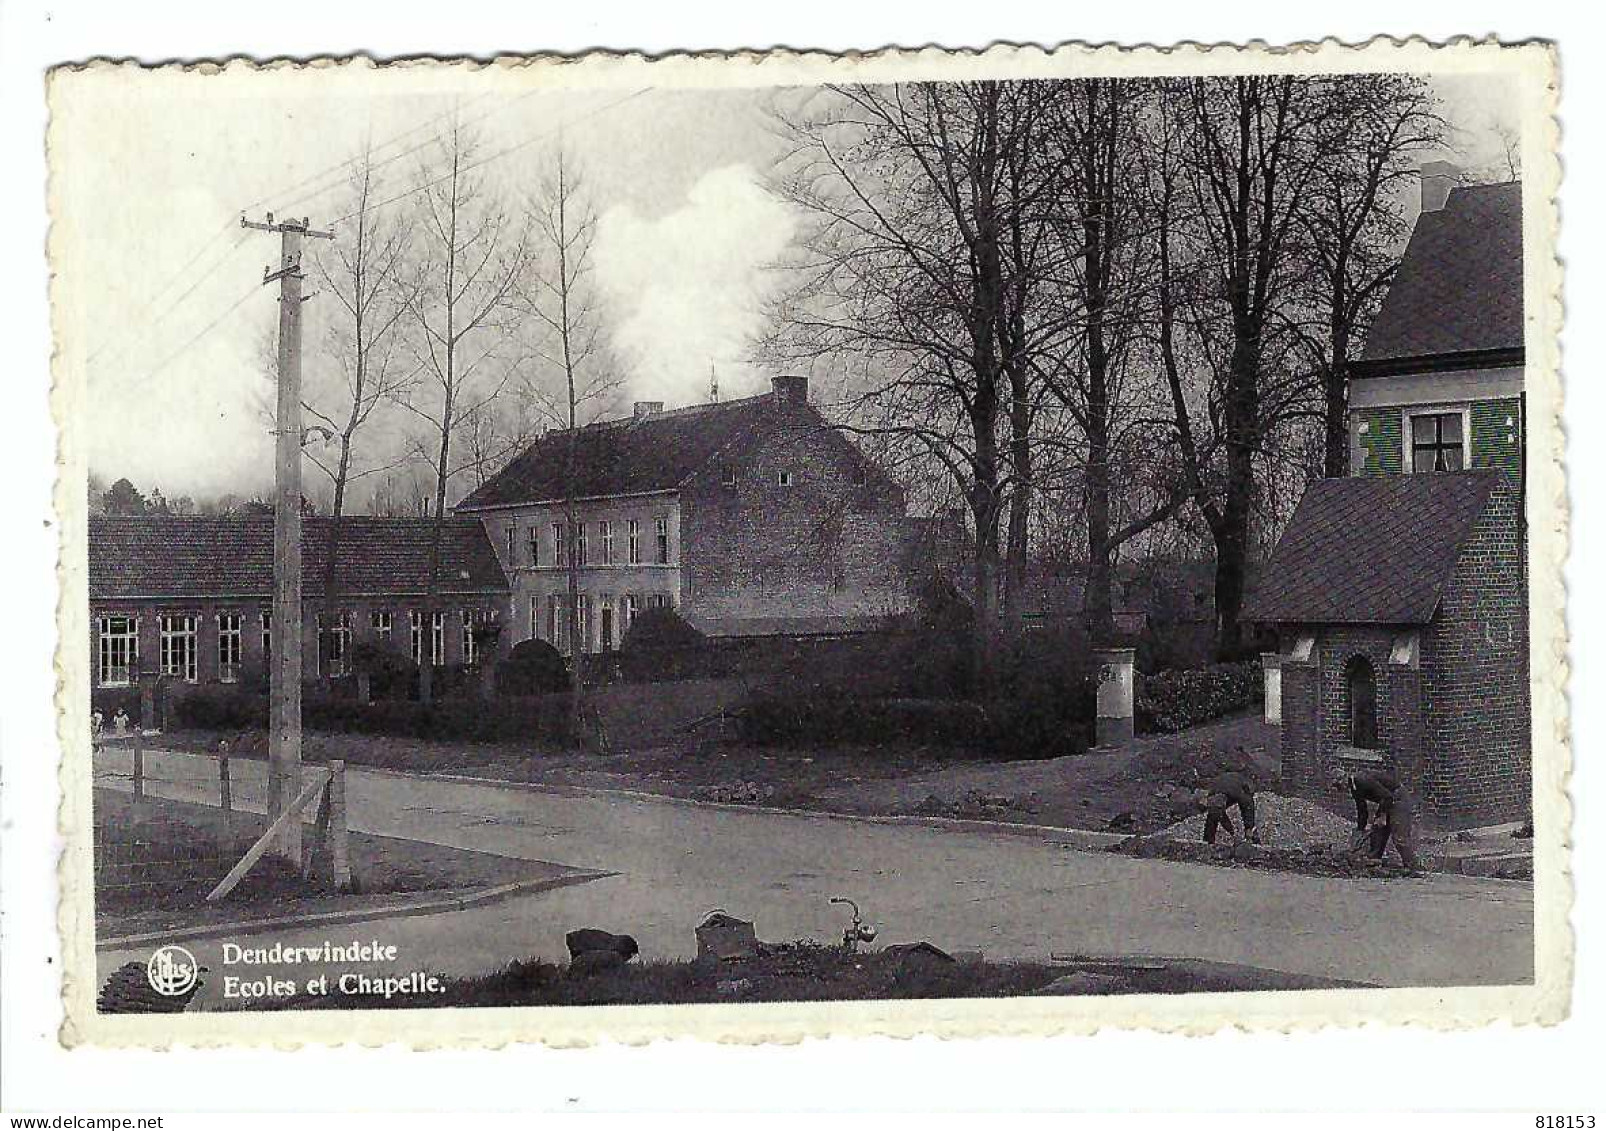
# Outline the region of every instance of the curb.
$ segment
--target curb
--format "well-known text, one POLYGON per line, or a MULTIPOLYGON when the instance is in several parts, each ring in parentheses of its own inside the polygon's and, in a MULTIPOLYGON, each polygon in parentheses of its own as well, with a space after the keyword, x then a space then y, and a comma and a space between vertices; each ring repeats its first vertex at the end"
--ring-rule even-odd
POLYGON ((115 937, 97 938, 95 948, 97 952, 256 933, 269 929, 343 924, 393 918, 404 918, 458 911, 489 905, 516 896, 553 890, 618 875, 610 871, 583 871, 575 874, 539 880, 520 881, 474 890, 463 896, 393 905, 220 923, 115 937))
MULTIPOLYGON (((622 798, 647 803, 668 804, 697 809, 898 826, 913 826, 988 834, 1033 836, 1065 842, 1075 849, 1097 850, 1127 839, 1131 834, 1018 822, 906 814, 862 814, 695 799, 641 790, 487 778, 461 773, 434 773, 394 769, 347 762, 347 771, 404 779, 432 781, 572 797, 622 798)), ((171 750, 166 752, 205 758, 216 757, 208 752, 171 750)))
POLYGON ((351 767, 367 773, 563 796, 622 798, 641 802, 667 804, 699 809, 884 825, 925 827, 977 833, 1040 837, 1062 841, 1077 849, 1095 850, 1126 840, 1131 834, 975 818, 957 818, 911 814, 865 814, 704 800, 630 789, 500 780, 461 774, 423 774, 367 766, 351 767))

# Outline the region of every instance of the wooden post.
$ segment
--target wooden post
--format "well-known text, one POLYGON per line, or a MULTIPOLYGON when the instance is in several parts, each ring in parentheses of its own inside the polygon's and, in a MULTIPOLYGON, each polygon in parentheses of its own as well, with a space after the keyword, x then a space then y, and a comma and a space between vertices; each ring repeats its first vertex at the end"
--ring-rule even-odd
POLYGON ((226 852, 232 853, 235 844, 232 815, 232 792, 230 766, 228 749, 225 744, 219 751, 219 789, 221 820, 221 848, 226 852))
POLYGON ((136 805, 143 800, 144 789, 143 728, 136 727, 133 738, 131 751, 132 755, 132 790, 133 800, 136 805))
POLYGON ((329 764, 330 776, 328 797, 329 807, 327 834, 333 884, 338 891, 350 891, 352 884, 349 855, 345 785, 345 765, 343 760, 331 760, 329 764))
MULTIPOLYGON (((311 231, 307 219, 274 222, 271 212, 265 224, 240 218, 242 227, 280 233, 282 240, 278 271, 265 272, 264 282, 280 282, 274 528, 274 581, 270 683, 270 734, 268 810, 270 818, 278 818, 299 781, 301 764, 302 580, 301 462, 302 458, 301 371, 302 238, 333 238, 332 233, 311 231)), ((301 822, 274 822, 282 837, 273 851, 295 865, 301 862, 301 822)))

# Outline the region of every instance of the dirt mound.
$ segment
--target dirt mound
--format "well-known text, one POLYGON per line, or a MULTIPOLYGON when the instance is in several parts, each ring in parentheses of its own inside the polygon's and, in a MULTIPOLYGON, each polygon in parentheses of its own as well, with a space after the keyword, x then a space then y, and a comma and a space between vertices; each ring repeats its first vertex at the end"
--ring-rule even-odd
MULTIPOLYGON (((1355 823, 1307 800, 1262 791, 1254 797, 1257 827, 1263 847, 1283 849, 1329 847, 1346 848, 1355 823)), ((1167 828, 1157 835, 1183 841, 1201 842, 1206 816, 1201 812, 1167 828)), ((1238 832, 1242 832, 1236 808, 1228 812, 1238 832)))
POLYGON ((1375 860, 1363 854, 1351 854, 1342 846, 1325 846, 1280 848, 1241 843, 1234 846, 1177 840, 1168 835, 1130 837, 1109 847, 1105 851, 1146 859, 1159 859, 1233 867, 1242 867, 1325 876, 1391 878, 1412 875, 1406 869, 1392 862, 1375 860))

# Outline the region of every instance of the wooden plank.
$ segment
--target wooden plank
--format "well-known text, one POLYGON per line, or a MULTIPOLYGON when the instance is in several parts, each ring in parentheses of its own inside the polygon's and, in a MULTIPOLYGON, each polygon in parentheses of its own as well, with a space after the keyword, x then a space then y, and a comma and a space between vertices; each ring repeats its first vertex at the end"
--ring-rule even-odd
POLYGON ((292 821, 299 822, 301 813, 319 794, 328 780, 328 772, 315 774, 315 778, 270 826, 206 898, 206 902, 216 902, 232 891, 292 821))
POLYGON ((330 769, 328 841, 331 855, 332 879, 337 891, 347 892, 352 888, 352 881, 349 856, 346 799, 345 788, 345 764, 343 760, 330 760, 330 769))

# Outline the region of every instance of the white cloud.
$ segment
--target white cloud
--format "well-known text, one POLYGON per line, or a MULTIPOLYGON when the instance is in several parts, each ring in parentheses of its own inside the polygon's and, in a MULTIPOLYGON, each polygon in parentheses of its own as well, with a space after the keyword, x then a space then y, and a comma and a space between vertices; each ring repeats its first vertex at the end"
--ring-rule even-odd
POLYGON ((749 343, 762 326, 761 306, 767 287, 763 266, 775 260, 791 238, 795 222, 785 206, 764 191, 748 165, 738 164, 709 171, 692 186, 683 205, 653 220, 624 205, 608 210, 601 219, 596 250, 598 280, 610 302, 613 341, 629 364, 628 389, 632 398, 662 400, 673 406, 704 401, 708 398, 710 364, 717 366, 722 398, 763 391, 766 379, 742 362, 749 343))

